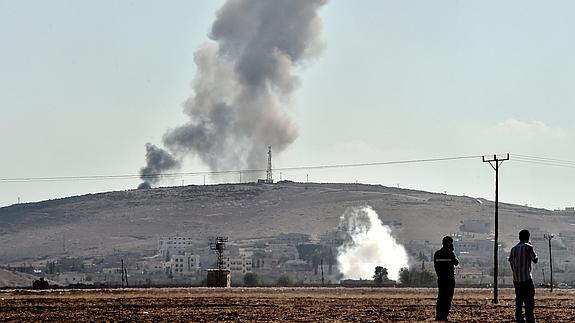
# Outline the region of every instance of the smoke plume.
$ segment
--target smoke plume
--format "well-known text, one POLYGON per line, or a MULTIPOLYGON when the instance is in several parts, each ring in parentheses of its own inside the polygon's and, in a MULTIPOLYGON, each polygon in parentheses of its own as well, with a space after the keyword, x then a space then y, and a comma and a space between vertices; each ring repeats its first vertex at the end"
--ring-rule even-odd
POLYGON ((146 145, 146 162, 147 166, 143 167, 140 171, 140 177, 145 181, 137 187, 140 189, 150 188, 152 184, 157 184, 160 180, 160 174, 165 171, 179 167, 180 163, 166 151, 152 144, 148 143, 146 145))
POLYGON ((163 137, 163 143, 170 153, 180 158, 187 155, 196 156, 213 170, 252 169, 265 169, 267 148, 270 144, 276 152, 281 152, 296 139, 298 131, 286 112, 290 95, 300 82, 292 70, 320 52, 323 46, 319 38, 322 23, 317 12, 328 0, 227 0, 218 11, 209 35, 210 40, 196 52, 194 58, 198 73, 192 83, 193 95, 184 102, 184 112, 190 118, 185 124, 168 130, 163 137))
POLYGON ((338 256, 337 258, 339 270, 346 279, 372 279, 376 266, 382 266, 388 270, 389 279, 398 280, 400 268, 408 267, 408 256, 403 246, 397 243, 395 239, 391 236, 391 230, 388 226, 384 226, 376 213, 370 206, 366 207, 348 209, 340 218, 340 230, 347 233, 348 239, 342 246, 338 248, 338 256))

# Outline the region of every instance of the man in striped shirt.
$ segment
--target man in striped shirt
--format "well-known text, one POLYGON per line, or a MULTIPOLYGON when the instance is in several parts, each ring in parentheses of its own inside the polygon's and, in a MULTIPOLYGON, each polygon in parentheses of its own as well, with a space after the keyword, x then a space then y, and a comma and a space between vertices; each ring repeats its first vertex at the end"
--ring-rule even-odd
POLYGON ((533 311, 534 309, 534 299, 535 291, 531 273, 531 263, 537 263, 538 259, 534 251, 533 247, 529 242, 530 234, 528 230, 521 230, 519 233, 519 238, 520 242, 512 248, 508 259, 510 263, 513 272, 513 276, 516 298, 516 309, 515 316, 517 322, 525 322, 522 311, 523 304, 525 304, 525 318, 528 323, 535 322, 533 311))

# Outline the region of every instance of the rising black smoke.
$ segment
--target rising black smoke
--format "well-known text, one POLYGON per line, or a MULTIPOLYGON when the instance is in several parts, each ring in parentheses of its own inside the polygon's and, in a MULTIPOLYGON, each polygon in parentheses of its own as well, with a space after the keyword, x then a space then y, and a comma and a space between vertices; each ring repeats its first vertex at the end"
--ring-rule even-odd
POLYGON ((150 188, 152 184, 157 184, 160 180, 162 172, 179 167, 180 163, 174 157, 164 150, 150 143, 146 143, 146 162, 147 166, 143 167, 140 171, 140 176, 144 182, 137 187, 140 189, 150 188))
MULTIPOLYGON (((213 170, 248 169, 265 169, 267 147, 271 145, 275 152, 281 152, 296 139, 298 132, 285 110, 290 95, 299 83, 292 70, 308 58, 318 55, 323 46, 319 38, 321 23, 318 13, 319 8, 326 4, 328 0, 228 0, 218 11, 209 36, 211 40, 195 53, 195 62, 197 66, 197 74, 192 84, 193 94, 184 104, 184 112, 190 117, 187 123, 167 131, 162 140, 169 153, 163 149, 163 153, 181 158, 186 155, 197 156, 213 170)), ((143 181, 149 182, 144 176, 151 170, 168 170, 167 165, 152 165, 157 160, 147 158, 147 165, 141 171, 143 181)))

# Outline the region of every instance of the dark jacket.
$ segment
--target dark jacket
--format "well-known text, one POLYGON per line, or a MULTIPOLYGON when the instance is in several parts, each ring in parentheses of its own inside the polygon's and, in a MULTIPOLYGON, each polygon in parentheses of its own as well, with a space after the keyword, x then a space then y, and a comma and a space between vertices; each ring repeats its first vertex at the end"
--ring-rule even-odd
POLYGON ((454 278, 454 267, 458 265, 459 262, 455 255, 453 251, 444 247, 434 253, 434 265, 435 271, 439 280, 444 280, 448 279, 453 280, 454 278))

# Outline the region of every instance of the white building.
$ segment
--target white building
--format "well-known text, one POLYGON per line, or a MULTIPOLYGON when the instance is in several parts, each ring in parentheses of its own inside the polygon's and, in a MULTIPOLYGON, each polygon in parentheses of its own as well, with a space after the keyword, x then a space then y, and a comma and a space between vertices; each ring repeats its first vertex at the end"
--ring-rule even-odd
POLYGON ((153 257, 145 259, 137 263, 139 269, 144 273, 153 273, 164 272, 166 271, 166 267, 171 267, 169 262, 165 262, 162 257, 158 255, 153 257))
POLYGON ((200 256, 192 254, 189 252, 185 252, 182 256, 177 254, 171 255, 170 264, 170 269, 173 274, 184 275, 188 275, 197 273, 200 269, 200 256))
POLYGON ((167 257, 176 254, 184 255, 187 252, 192 252, 192 247, 193 241, 191 237, 179 236, 169 236, 165 237, 160 237, 158 243, 158 253, 162 255, 162 257, 167 257))
POLYGON ((225 264, 226 268, 232 272, 232 274, 240 274, 244 275, 244 274, 252 272, 252 258, 250 254, 243 253, 238 256, 234 257, 229 256, 225 258, 225 264))

